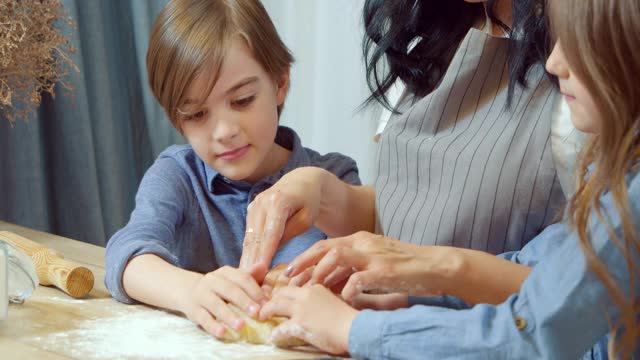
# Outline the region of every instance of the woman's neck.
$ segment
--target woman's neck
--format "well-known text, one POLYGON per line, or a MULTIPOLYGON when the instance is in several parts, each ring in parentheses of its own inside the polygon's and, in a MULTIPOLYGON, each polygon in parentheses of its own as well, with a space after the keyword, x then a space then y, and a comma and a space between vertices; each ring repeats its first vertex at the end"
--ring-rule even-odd
MULTIPOLYGON (((494 16, 501 22, 510 28, 513 24, 512 9, 512 0, 498 0, 494 7, 494 16)), ((494 24, 494 26, 498 26, 498 24, 494 24)), ((488 5, 485 3, 485 7, 488 5)))

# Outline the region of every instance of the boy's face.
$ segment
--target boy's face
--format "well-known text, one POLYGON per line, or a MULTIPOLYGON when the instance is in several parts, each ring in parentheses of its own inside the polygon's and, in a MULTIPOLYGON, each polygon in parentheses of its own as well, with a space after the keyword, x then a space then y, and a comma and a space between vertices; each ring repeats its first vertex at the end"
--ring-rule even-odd
POLYGON ((186 101, 180 107, 179 114, 182 133, 201 159, 211 167, 229 179, 254 182, 278 170, 282 165, 282 148, 274 143, 278 122, 277 107, 283 104, 288 88, 288 73, 276 82, 253 57, 252 53, 245 41, 238 37, 232 43, 222 64, 219 78, 202 106, 196 105, 207 87, 210 73, 205 73, 197 77, 187 90, 186 101))

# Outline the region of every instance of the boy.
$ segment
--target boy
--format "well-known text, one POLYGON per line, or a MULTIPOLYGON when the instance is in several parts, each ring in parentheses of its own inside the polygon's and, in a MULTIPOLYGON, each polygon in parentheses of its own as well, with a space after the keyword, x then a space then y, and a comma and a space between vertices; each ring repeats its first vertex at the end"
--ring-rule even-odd
MULTIPOLYGON (((223 323, 238 331, 244 322, 228 308, 227 303, 232 303, 254 318, 267 298, 258 284, 249 274, 237 269, 245 235, 246 208, 256 195, 268 188, 287 172, 300 166, 315 166, 325 168, 349 183, 359 184, 356 165, 352 159, 336 153, 324 155, 302 147, 295 131, 277 125, 289 86, 289 71, 293 58, 279 37, 263 6, 256 0, 172 0, 167 4, 154 24, 147 56, 147 68, 152 91, 174 125, 188 141, 189 145, 173 146, 164 151, 144 176, 136 197, 136 206, 127 225, 111 237, 107 247, 105 284, 115 299, 128 303, 141 302, 181 312, 219 339, 225 334, 223 323)), ((317 241, 326 237, 317 229, 313 228, 279 249, 272 264, 287 262, 317 241)))

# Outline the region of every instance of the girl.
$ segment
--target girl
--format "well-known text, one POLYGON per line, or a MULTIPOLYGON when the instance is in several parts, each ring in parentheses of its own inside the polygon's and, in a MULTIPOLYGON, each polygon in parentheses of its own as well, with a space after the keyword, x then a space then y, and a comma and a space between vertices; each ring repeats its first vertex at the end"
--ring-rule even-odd
MULTIPOLYGON (((550 0, 550 18, 558 41, 547 63, 547 69, 558 77, 561 91, 569 103, 572 121, 579 130, 592 134, 579 168, 576 194, 569 200, 564 222, 549 227, 519 252, 503 255, 513 261, 534 267, 519 291, 497 306, 480 304, 468 309, 458 310, 429 306, 417 306, 392 312, 358 311, 350 307, 322 286, 282 288, 262 310, 261 316, 283 315, 292 318, 273 333, 274 337, 294 334, 328 351, 338 353, 349 351, 355 358, 527 358, 566 359, 577 358, 610 331, 610 358, 640 355, 640 297, 640 241, 638 235, 640 219, 640 141, 640 90, 637 85, 640 80, 640 59, 632 55, 640 45, 640 3, 631 1, 567 0, 550 0)), ((315 272, 328 273, 338 265, 364 272, 382 265, 417 288, 418 279, 409 276, 434 263, 428 256, 434 248, 418 247, 388 239, 359 243, 352 238, 341 238, 316 245, 292 262, 290 274, 296 274, 311 264, 318 264, 313 277, 316 281, 327 280, 316 276, 315 272), (348 252, 342 245, 356 245, 348 252)), ((425 292, 438 293, 443 279, 464 275, 464 265, 458 271, 422 278, 425 292)), ((361 291, 357 276, 352 275, 347 286, 361 291)))

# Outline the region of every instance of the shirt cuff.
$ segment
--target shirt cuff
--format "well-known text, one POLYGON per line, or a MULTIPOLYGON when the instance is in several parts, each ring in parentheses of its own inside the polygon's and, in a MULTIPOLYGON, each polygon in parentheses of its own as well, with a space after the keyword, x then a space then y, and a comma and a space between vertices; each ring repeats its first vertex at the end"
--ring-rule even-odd
POLYGON ((468 303, 463 300, 453 296, 449 295, 443 295, 445 296, 426 297, 422 297, 408 296, 408 303, 409 307, 416 305, 434 306, 439 307, 458 310, 467 309, 472 308, 471 304, 468 303))
POLYGON ((349 335, 349 352, 351 356, 356 359, 377 359, 382 358, 383 348, 383 334, 387 317, 391 312, 385 311, 361 310, 353 321, 351 327, 349 335))

